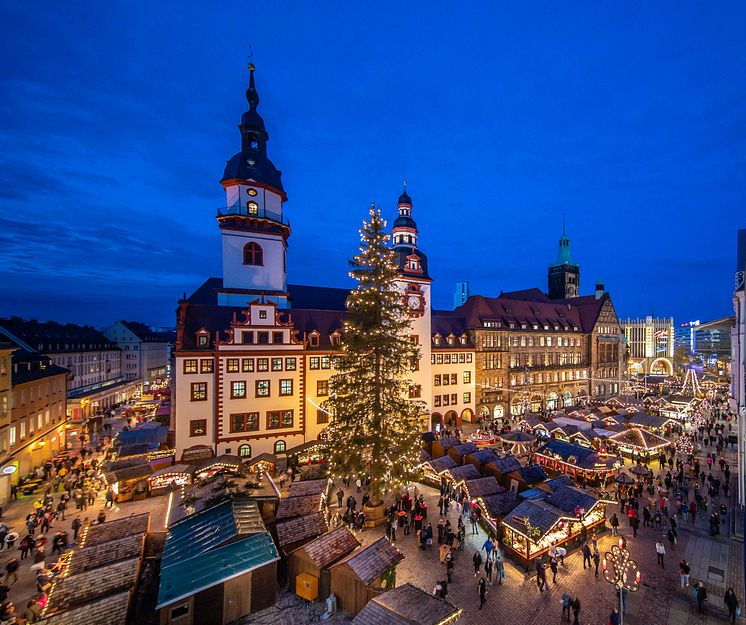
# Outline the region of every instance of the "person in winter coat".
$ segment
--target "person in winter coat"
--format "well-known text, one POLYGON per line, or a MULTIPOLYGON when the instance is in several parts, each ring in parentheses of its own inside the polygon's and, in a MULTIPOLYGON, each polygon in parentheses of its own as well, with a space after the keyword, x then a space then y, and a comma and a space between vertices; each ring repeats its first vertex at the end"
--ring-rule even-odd
POLYGON ((730 620, 731 618, 731 623, 735 623, 737 611, 738 611, 739 605, 738 601, 733 588, 729 587, 726 592, 724 596, 724 602, 728 610, 730 620))

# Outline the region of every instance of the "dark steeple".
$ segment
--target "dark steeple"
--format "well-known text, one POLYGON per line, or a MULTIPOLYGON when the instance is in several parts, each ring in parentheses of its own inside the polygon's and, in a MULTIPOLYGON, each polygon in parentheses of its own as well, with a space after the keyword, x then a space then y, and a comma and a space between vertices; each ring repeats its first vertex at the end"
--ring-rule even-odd
POLYGON ((257 110, 260 101, 254 78, 255 67, 251 62, 248 66, 249 72, 249 85, 246 91, 246 98, 250 109, 243 114, 239 126, 241 137, 241 152, 235 155, 227 162, 222 181, 234 179, 251 180, 264 184, 284 193, 281 178, 281 174, 267 157, 267 148, 268 134, 263 120, 257 110))
POLYGON ((579 297, 579 266, 573 262, 570 249, 570 241, 566 234, 564 213, 563 215, 563 222, 562 235, 559 240, 559 245, 556 263, 549 267, 548 276, 548 294, 551 299, 561 299, 579 297))

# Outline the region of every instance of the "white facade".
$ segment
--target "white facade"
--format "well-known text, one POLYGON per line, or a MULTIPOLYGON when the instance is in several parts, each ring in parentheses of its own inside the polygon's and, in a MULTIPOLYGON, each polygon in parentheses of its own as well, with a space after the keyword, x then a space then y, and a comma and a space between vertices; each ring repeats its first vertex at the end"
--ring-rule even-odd
POLYGON ((166 339, 156 340, 158 337, 148 329, 144 336, 139 336, 126 322, 118 321, 103 332, 106 337, 115 342, 121 350, 121 371, 124 378, 128 380, 152 381, 157 377, 164 377, 167 369, 170 356, 170 346, 166 339))
POLYGON ((733 397, 731 409, 737 414, 738 452, 739 502, 741 506, 746 505, 746 288, 745 284, 746 266, 746 230, 738 230, 737 263, 733 301, 735 316, 735 324, 732 330, 731 341, 731 390, 733 397))

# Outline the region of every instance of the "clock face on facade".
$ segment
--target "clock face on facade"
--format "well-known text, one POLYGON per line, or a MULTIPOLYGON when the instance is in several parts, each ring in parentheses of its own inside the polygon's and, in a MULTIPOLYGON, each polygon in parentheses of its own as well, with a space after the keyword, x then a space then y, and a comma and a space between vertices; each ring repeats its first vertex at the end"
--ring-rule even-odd
POLYGON ((410 295, 408 298, 407 303, 410 310, 418 310, 421 304, 421 300, 420 296, 414 295, 410 295))

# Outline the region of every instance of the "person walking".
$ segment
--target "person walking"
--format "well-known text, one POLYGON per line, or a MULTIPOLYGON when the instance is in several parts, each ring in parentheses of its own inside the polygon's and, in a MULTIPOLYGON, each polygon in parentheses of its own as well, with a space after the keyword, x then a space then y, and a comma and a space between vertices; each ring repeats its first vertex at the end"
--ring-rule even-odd
POLYGON ((640 523, 639 518, 636 514, 632 516, 630 520, 630 524, 633 530, 633 537, 635 538, 637 537, 637 533, 640 523))
POLYGON ((505 577, 505 573, 504 562, 501 555, 498 550, 495 557, 495 566, 496 576, 498 581, 498 585, 502 585, 502 581, 505 577))
POLYGON ((358 478, 355 483, 356 487, 356 492, 359 493, 361 492, 362 488, 362 482, 360 478, 358 478))
POLYGON ((476 551, 473 556, 474 574, 476 578, 480 571, 483 560, 479 551, 476 551))
POLYGON ((484 562, 484 566, 487 582, 488 580, 491 586, 493 582, 492 578, 493 572, 493 563, 492 559, 488 557, 484 562))
POLYGON ((562 596, 562 617, 564 620, 565 616, 568 623, 570 622, 571 605, 572 601, 571 596, 566 592, 562 596))
POLYGON ((695 588, 695 595, 697 600, 698 612, 703 614, 704 610, 704 603, 707 598, 707 592, 703 582, 700 581, 695 588))
POLYGON ((724 603, 728 609, 728 613, 731 623, 735 623, 736 618, 740 615, 740 610, 738 601, 733 588, 729 587, 726 592, 724 596, 724 603))
POLYGON ((689 586, 690 582, 690 567, 685 559, 682 559, 679 566, 680 581, 680 585, 682 589, 689 586))
POLYGON ((589 546, 587 542, 583 544, 582 548, 583 562, 583 566, 584 570, 587 568, 591 568, 591 551, 589 546))
POLYGON ((482 609, 486 601, 486 592, 487 594, 486 586, 486 582, 484 577, 480 577, 478 585, 479 594, 480 600, 480 604, 479 609, 482 609))
POLYGON ((553 584, 556 584, 556 577, 558 570, 558 563, 557 558, 552 558, 551 557, 549 566, 553 576, 553 584))
POLYGON ((657 563, 664 569, 664 557, 666 552, 664 544, 660 540, 656 542, 655 548, 657 555, 657 563))
POLYGON ((342 488, 340 487, 336 493, 336 497, 338 502, 338 508, 341 508, 344 496, 344 492, 342 488))
POLYGON ((77 541, 78 535, 82 524, 80 519, 80 515, 78 515, 72 522, 71 526, 73 531, 73 535, 74 541, 77 541))
POLYGON ((537 558, 536 563, 536 575, 537 585, 540 591, 543 592, 545 586, 547 585, 545 569, 545 566, 541 558, 537 558))
POLYGON ((578 595, 572 600, 573 620, 573 625, 580 625, 579 620, 579 614, 581 607, 580 601, 578 595))
POLYGON ((618 533, 619 521, 616 513, 614 513, 611 518, 610 520, 610 524, 612 532, 612 536, 616 536, 618 533))
POLYGON ((620 625, 620 617, 619 610, 616 606, 611 613, 609 617, 609 625, 620 625))
POLYGON ((8 585, 11 579, 13 579, 11 585, 17 583, 18 579, 18 573, 19 563, 17 558, 13 557, 6 562, 5 567, 6 575, 5 580, 5 584, 8 585))
POLYGON ((598 549, 596 548, 593 553, 592 557, 595 569, 595 577, 598 577, 598 572, 600 560, 600 555, 598 549))

